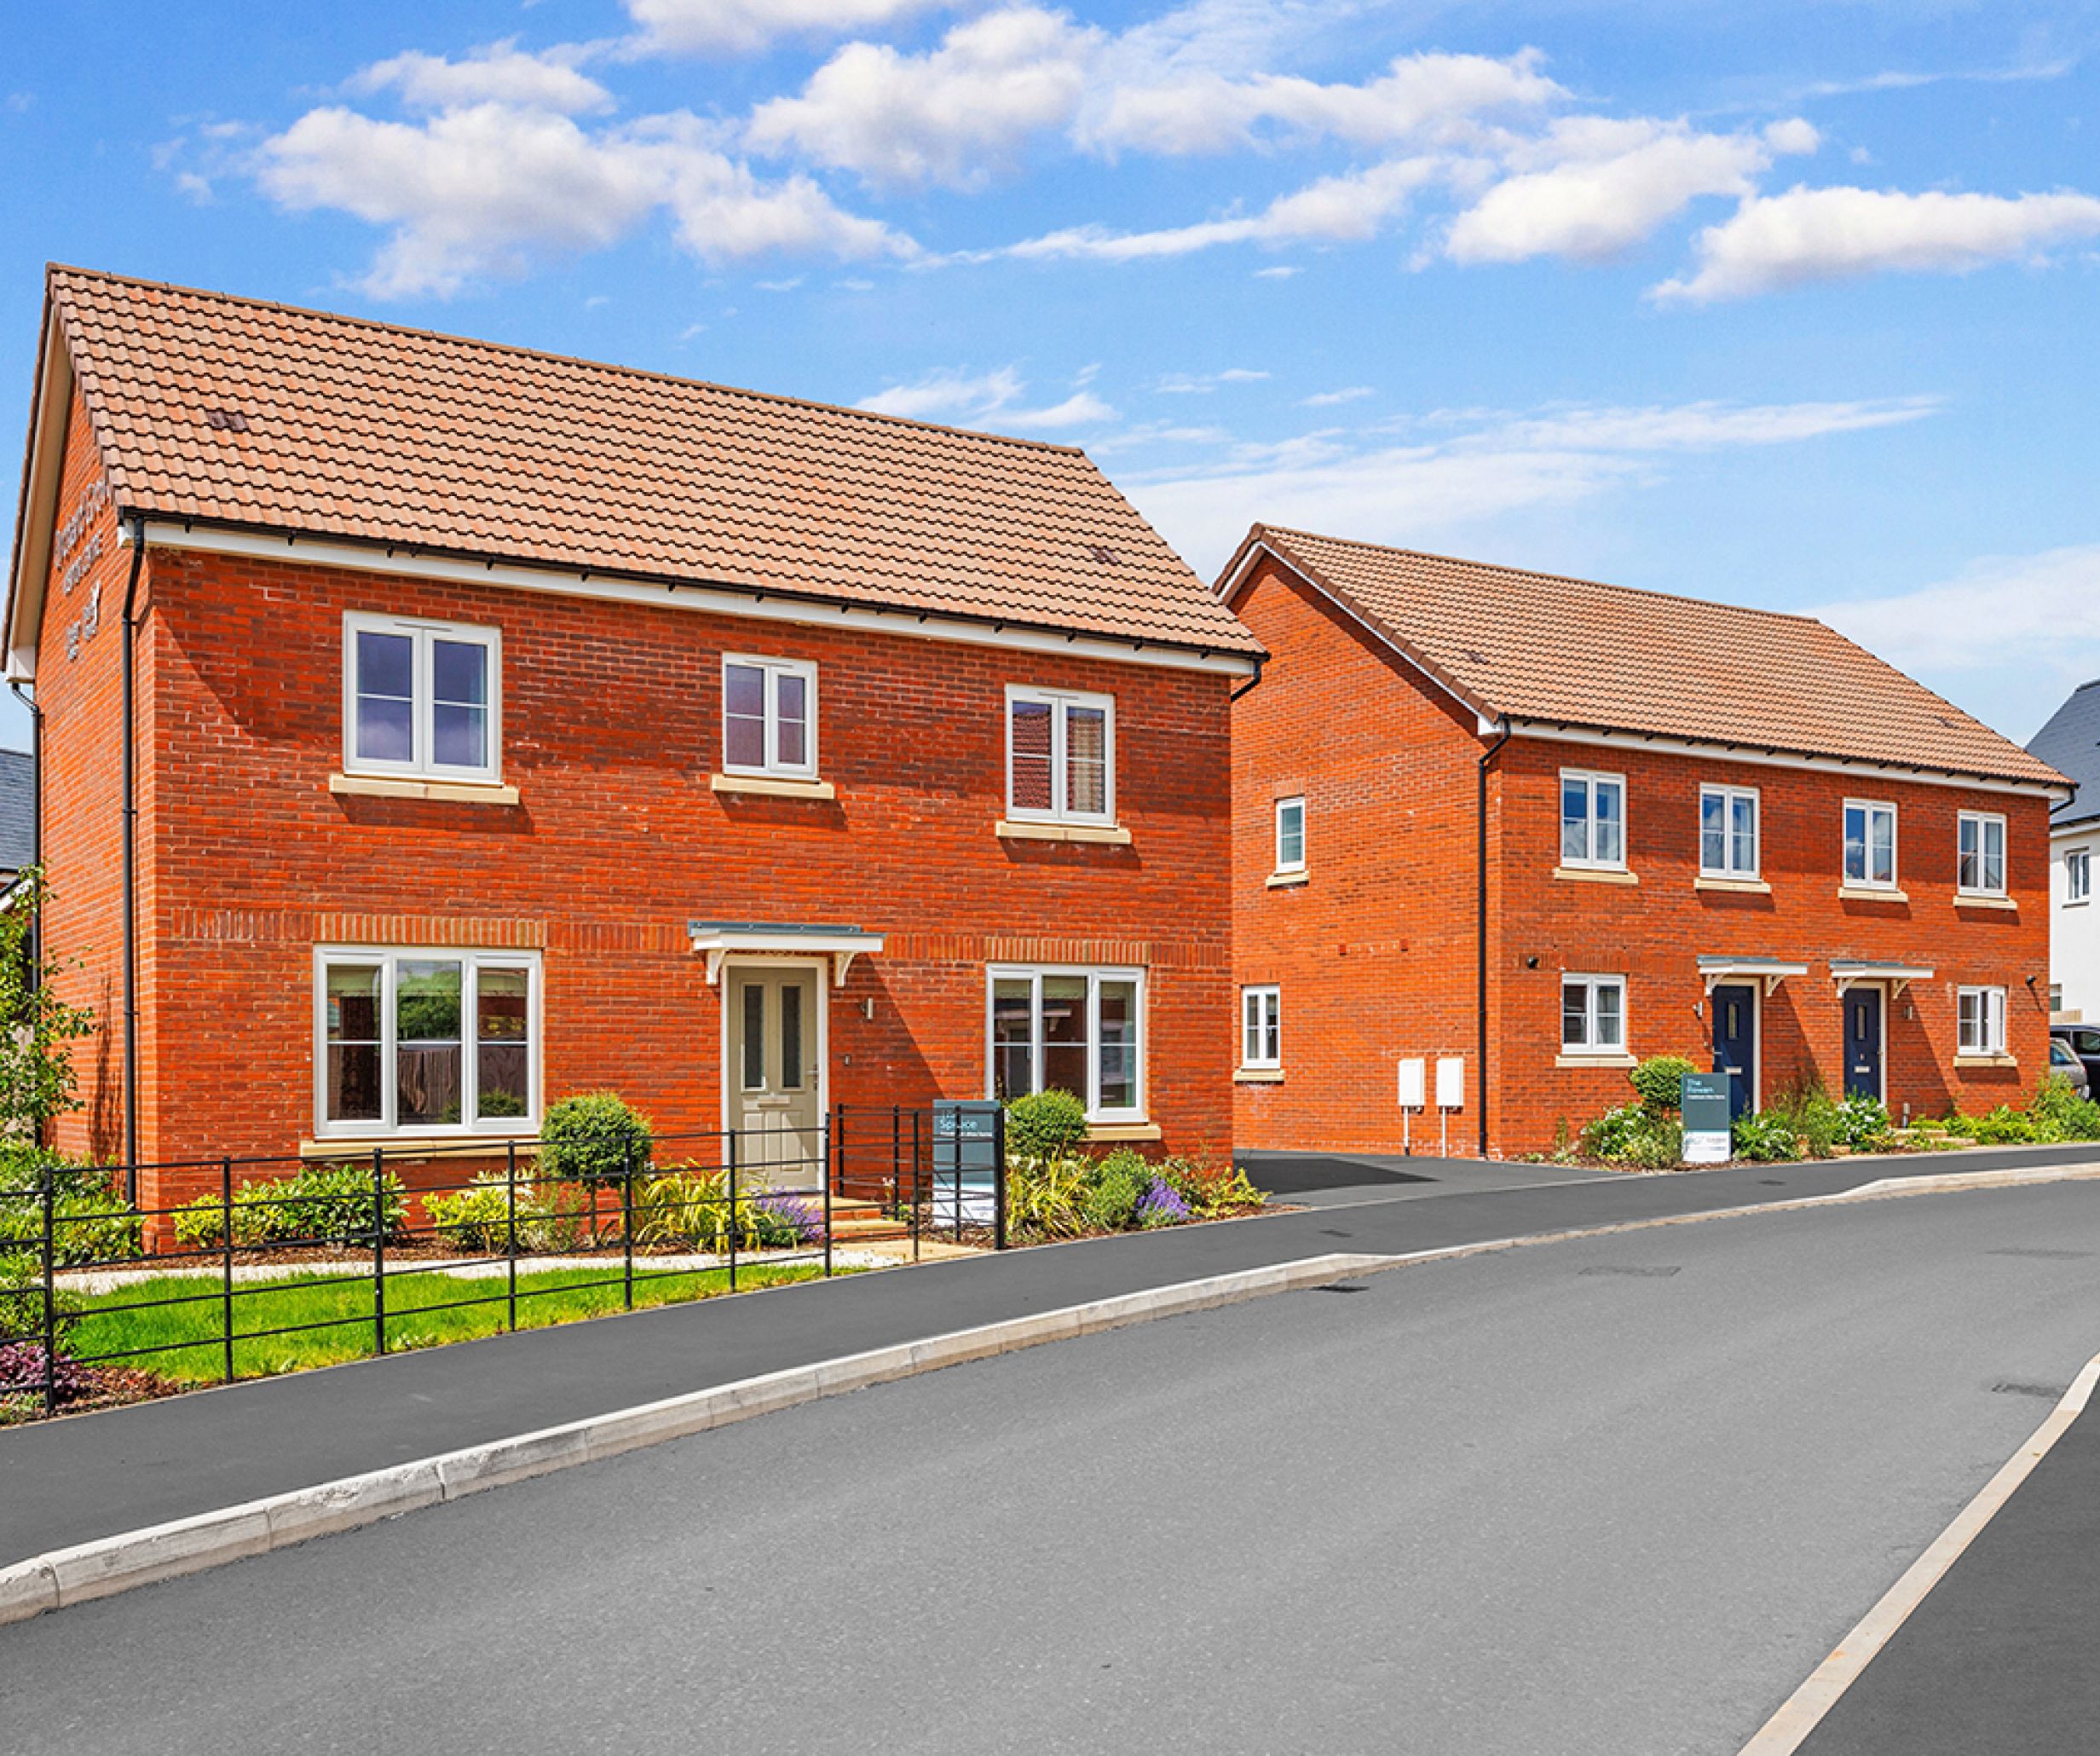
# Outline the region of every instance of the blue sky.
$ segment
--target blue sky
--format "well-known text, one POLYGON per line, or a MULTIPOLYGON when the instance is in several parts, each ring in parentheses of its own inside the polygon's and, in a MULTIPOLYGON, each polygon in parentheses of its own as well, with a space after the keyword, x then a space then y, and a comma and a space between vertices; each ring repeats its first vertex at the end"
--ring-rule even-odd
MULTIPOLYGON (((1083 444, 1201 571, 1212 572, 1254 518, 1826 616, 2012 736, 2028 736, 2071 684, 2100 673, 2099 350, 2100 168, 2089 118, 2100 87, 2100 4, 1549 0, 1497 5, 1201 0, 1191 6, 939 5, 922 0, 539 0, 349 7, 0 3, 0 432, 24 431, 43 263, 49 258, 381 317, 718 380, 1083 444)), ((25 738, 10 702, 0 739, 25 738)))

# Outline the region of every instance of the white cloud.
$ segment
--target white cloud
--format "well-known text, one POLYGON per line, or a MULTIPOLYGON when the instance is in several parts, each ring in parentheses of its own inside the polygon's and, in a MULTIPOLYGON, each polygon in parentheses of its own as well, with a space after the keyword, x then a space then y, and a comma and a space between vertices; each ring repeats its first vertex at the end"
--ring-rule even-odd
POLYGON ((1232 367, 1211 374, 1171 374, 1163 376, 1151 387, 1157 394, 1207 394, 1215 390, 1220 385, 1266 381, 1272 375, 1266 371, 1232 367))
POLYGON ((643 32, 635 52, 731 54, 753 51, 780 38, 838 35, 886 24, 939 3, 938 0, 625 0, 626 9, 643 32))
POLYGON ((1028 260, 1070 258, 1118 261, 1178 257, 1225 245, 1358 241, 1372 237, 1438 170, 1434 160, 1417 158, 1392 161, 1362 171, 1324 178, 1274 201, 1259 215, 1226 218, 1150 232, 1122 233, 1094 225, 1068 228, 967 259, 1006 256, 1028 260))
POLYGON ((1414 546, 1462 540, 1484 523, 1531 508, 1572 504, 1615 488, 1659 481, 1671 455, 1692 449, 1797 442, 1921 418, 1937 406, 1922 398, 1889 401, 1739 407, 1705 403, 1639 409, 1556 407, 1530 414, 1436 414, 1411 424, 1386 423, 1357 431, 1325 428, 1263 446, 1239 446, 1213 464, 1118 477, 1135 504, 1199 567, 1218 563, 1252 517, 1414 546))
POLYGON ((1372 396, 1376 393, 1370 386, 1353 386, 1330 391, 1310 395, 1300 400, 1298 406, 1304 407, 1321 407, 1343 405, 1372 396))
POLYGON ((333 209, 391 229, 363 284, 378 296, 451 293, 472 276, 519 272, 539 254, 608 247, 660 209, 668 213, 682 243, 705 261, 734 261, 773 251, 860 257, 909 254, 914 246, 879 222, 844 213, 806 177, 766 184, 712 147, 710 127, 688 114, 652 118, 630 127, 591 135, 568 118, 488 103, 446 111, 419 124, 381 121, 334 106, 310 112, 259 148, 257 178, 271 198, 292 211, 333 209))
POLYGON ((2100 628, 2091 611, 2100 593, 2100 543, 2062 547, 2031 555, 1981 558, 1953 578, 1907 592, 1830 603, 1811 612, 1898 667, 1947 692, 1954 685, 1989 719, 2022 738, 2030 736, 2061 698, 2077 684, 2100 674, 2100 628))
POLYGON ((1513 146, 1507 157, 1515 173, 1496 184, 1452 223, 1444 247, 1452 259, 1463 263, 1515 262, 1545 254, 1596 262, 1626 251, 1700 196, 1751 194, 1754 176, 1769 168, 1774 154, 1812 152, 1819 142, 1814 129, 1797 118, 1774 124, 1762 132, 1722 136, 1696 131, 1684 123, 1585 117, 1561 118, 1540 139, 1513 146))
POLYGON ((999 425, 1009 430, 1025 432, 1093 425, 1117 419, 1116 410, 1090 391, 1082 390, 1058 404, 1036 409, 1011 411, 999 416, 999 425))
POLYGON ((1214 71, 1193 71, 1147 81, 1143 73, 1117 68, 1083 118, 1077 134, 1082 144, 1104 153, 1128 149, 1163 154, 1213 153, 1249 147, 1271 129, 1306 139, 1331 136, 1360 146, 1388 147, 1404 142, 1446 139, 1482 114, 1538 107, 1567 94, 1537 70, 1542 56, 1528 49, 1507 59, 1428 52, 1396 57, 1382 76, 1359 84, 1329 84, 1272 73, 1236 78, 1214 71))
POLYGON ((1284 280, 1294 277, 1303 271, 1301 267, 1294 265, 1274 265, 1254 270, 1254 278, 1277 280, 1284 280))
POLYGON ((1078 104, 1099 33, 1076 28, 1064 16, 1030 8, 1012 8, 971 20, 951 30, 937 49, 914 56, 884 45, 857 42, 842 49, 813 74, 800 95, 772 99, 754 110, 745 136, 753 148, 770 153, 795 152, 827 167, 852 170, 872 182, 897 184, 932 182, 971 188, 1004 165, 1029 136, 1064 125, 1078 104))
POLYGON ((955 369, 932 373, 909 384, 893 384, 854 405, 863 410, 925 419, 963 411, 980 416, 1012 402, 1024 392, 1025 385, 1016 368, 1009 365, 988 373, 974 374, 955 369))
POLYGON ((1807 283, 1888 271, 1960 273, 2005 260, 2037 258, 2052 245, 2100 235, 2100 199, 2076 192, 1999 196, 1932 192, 1914 194, 1843 187, 1812 189, 1798 187, 1778 196, 1747 199, 1730 219, 1701 232, 1695 242, 1697 269, 1689 278, 1668 280, 1653 290, 1657 299, 1700 302, 1744 297, 1807 283))
POLYGON ((346 84, 351 91, 369 94, 393 89, 411 108, 441 109, 485 102, 495 102, 566 113, 588 113, 611 108, 613 99, 605 87, 578 71, 576 64, 587 52, 574 45, 535 55, 517 49, 512 39, 483 46, 459 61, 415 51, 406 52, 364 68, 346 84))

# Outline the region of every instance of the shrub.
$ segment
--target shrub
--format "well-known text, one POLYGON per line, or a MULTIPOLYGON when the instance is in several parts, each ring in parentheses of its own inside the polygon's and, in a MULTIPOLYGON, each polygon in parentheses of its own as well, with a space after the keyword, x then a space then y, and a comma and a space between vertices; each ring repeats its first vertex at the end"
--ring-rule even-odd
POLYGON ((1627 1076, 1636 1094, 1641 1108, 1652 1117, 1662 1118, 1676 1115, 1682 1107, 1682 1077, 1699 1071, 1693 1061, 1682 1056, 1662 1055, 1647 1058, 1630 1070, 1627 1076))
POLYGON ((726 1170, 706 1170, 689 1166, 674 1169, 638 1186, 632 1199, 636 1241, 649 1245, 678 1245, 709 1251, 727 1251, 733 1226, 726 1170))
POLYGON ((1802 1158, 1803 1144, 1788 1114, 1769 1110, 1741 1116, 1733 1125, 1732 1136, 1736 1157, 1752 1162, 1791 1162, 1802 1158))
POLYGON ((466 1188, 452 1193, 426 1194, 423 1202, 434 1236, 456 1250, 488 1254, 506 1254, 514 1240, 520 1252, 543 1251, 553 1246, 552 1206, 528 1182, 518 1182, 513 1193, 507 1172, 478 1173, 466 1188))
MULTIPOLYGON (((0 1256, 0 1343, 41 1338, 44 1322, 44 1285, 38 1264, 19 1256, 0 1256)), ((53 1314, 56 1337, 61 1345, 78 1321, 83 1307, 78 1294, 60 1288, 53 1297, 53 1314)))
MULTIPOLYGON (((1838 1105, 1838 1141, 1855 1152, 1886 1143, 1892 1131, 1891 1118, 1884 1103, 1880 1099, 1859 1094, 1847 1096, 1838 1105)), ((2100 1118, 2100 1108, 2096 1108, 2096 1116, 2100 1118)))
POLYGON ((1585 1125, 1580 1136, 1583 1150, 1596 1158, 1621 1161, 1629 1156, 1632 1138, 1647 1118, 1644 1111, 1637 1105, 1627 1105, 1607 1111, 1585 1125))
POLYGON ((546 1179, 592 1184, 615 1183, 628 1175, 642 1175, 649 1170, 654 1130, 650 1120, 612 1091, 594 1091, 566 1097, 551 1106, 542 1126, 539 1173, 546 1179))
MULTIPOLYGON (((1981 1116, 1959 1118, 1963 1125, 1960 1130, 1979 1144, 2027 1144, 2043 1138, 2036 1118, 2027 1111, 2016 1111, 2006 1105, 2001 1105, 1981 1116)), ((1950 1132, 1957 1131, 1950 1123, 1950 1132)))
POLYGON ((1128 1146, 1117 1148, 1092 1167, 1089 1187, 1082 1203, 1082 1216, 1090 1230, 1120 1231, 1133 1224, 1139 1204, 1152 1181, 1151 1169, 1141 1155, 1128 1146))
POLYGON ((2100 1104, 2079 1096, 2074 1088, 2061 1074, 2045 1074, 2028 1106, 2040 1132, 2038 1137, 2049 1140, 2080 1141, 2100 1140, 2100 1104))
MULTIPOLYGON (((45 1350, 40 1341, 0 1345, 0 1401, 26 1397, 41 1399, 45 1390, 45 1350)), ((93 1387, 89 1373, 61 1348, 52 1351, 53 1382, 58 1402, 64 1403, 85 1394, 93 1387)))
MULTIPOLYGON (((54 1164, 53 1261, 60 1268, 136 1258, 143 1252, 143 1227, 141 1217, 109 1186, 107 1172, 101 1168, 54 1164)), ((41 1261, 43 1227, 43 1197, 33 1182, 26 1192, 16 1187, 0 1193, 0 1252, 18 1251, 41 1261)))
POLYGON ((1676 1116, 1661 1117, 1644 1114, 1641 1125, 1633 1129, 1627 1141, 1626 1158, 1635 1166, 1647 1170, 1675 1170, 1683 1160, 1683 1125, 1676 1116))
MULTIPOLYGON (((365 1245, 381 1227, 390 1239, 406 1234, 407 1193, 396 1175, 384 1172, 376 1191, 371 1171, 361 1164, 308 1167, 293 1176, 274 1181, 244 1181, 232 1194, 233 1244, 240 1249, 287 1243, 365 1245)), ((176 1210, 173 1226, 179 1243, 192 1248, 211 1248, 225 1242, 225 1201, 220 1194, 207 1194, 176 1210)))
POLYGON ((1089 1167, 1084 1160, 1069 1152, 1041 1158, 1010 1158, 1006 1180, 1009 1227, 1016 1233, 1047 1237, 1071 1237, 1087 1229, 1083 1209, 1090 1187, 1089 1167))
POLYGON ((789 1193, 770 1193, 759 1196, 748 1207, 751 1228, 758 1245, 766 1248, 789 1248, 822 1241, 823 1224, 821 1214, 810 1201, 789 1193))
POLYGON ((1007 1103, 1006 1143, 1008 1159, 1047 1160, 1074 1152, 1086 1140, 1088 1127, 1084 1102, 1071 1092, 1054 1089, 1014 1097, 1007 1103))
POLYGON ((1148 1229, 1183 1223, 1191 1218, 1191 1208, 1186 1199, 1163 1177, 1154 1177, 1137 1204, 1136 1221, 1139 1227, 1148 1229))

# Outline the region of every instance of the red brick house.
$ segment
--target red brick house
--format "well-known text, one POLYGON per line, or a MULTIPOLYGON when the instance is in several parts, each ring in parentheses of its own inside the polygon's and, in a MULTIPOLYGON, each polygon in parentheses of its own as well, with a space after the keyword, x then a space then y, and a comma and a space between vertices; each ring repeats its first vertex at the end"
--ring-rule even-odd
MULTIPOLYGON (((1230 1148, 1229 691, 1255 670, 1256 643, 1080 452, 62 268, 52 270, 7 616, 12 673, 33 680, 42 740, 47 944, 101 1028, 82 1057, 87 1108, 61 1129, 62 1147, 147 1164, 230 1153, 335 1156, 530 1135, 553 1099, 611 1086, 676 1132, 763 1124, 808 1135, 830 1107, 1069 1087, 1085 1096, 1099 1136, 1230 1148)), ((199 1177, 148 1182, 146 1201, 181 1198, 199 1177)))
POLYGON ((1434 1070, 1447 1060, 1452 1150, 1540 1151, 1630 1095, 1624 1071, 1639 1057, 1675 1052, 1731 1072, 1739 1111, 1808 1082, 1883 1096, 1898 1118, 2019 1100, 2047 1068, 2049 812, 2063 783, 2057 771, 1815 621, 1255 526, 1217 586, 1269 655, 1261 679, 1233 707, 1235 958, 1240 999, 1236 1141, 1242 1148, 1434 1149, 1442 1125, 1434 1070))

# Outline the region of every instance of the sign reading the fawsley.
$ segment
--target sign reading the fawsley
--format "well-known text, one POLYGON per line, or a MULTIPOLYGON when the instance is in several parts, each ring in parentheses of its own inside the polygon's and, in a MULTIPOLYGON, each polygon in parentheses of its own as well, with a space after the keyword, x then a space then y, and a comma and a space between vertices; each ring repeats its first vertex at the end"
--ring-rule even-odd
POLYGON ((1728 1162, 1731 1156, 1731 1076, 1724 1072, 1688 1072, 1682 1076, 1681 1103, 1683 1132, 1682 1159, 1688 1164, 1717 1164, 1728 1162))

